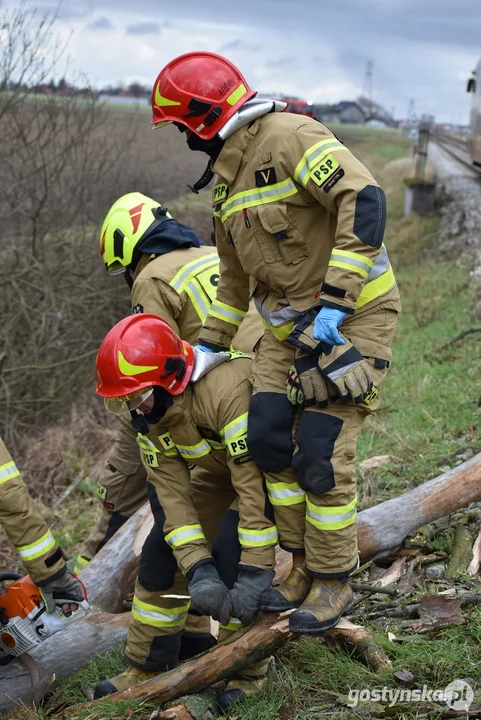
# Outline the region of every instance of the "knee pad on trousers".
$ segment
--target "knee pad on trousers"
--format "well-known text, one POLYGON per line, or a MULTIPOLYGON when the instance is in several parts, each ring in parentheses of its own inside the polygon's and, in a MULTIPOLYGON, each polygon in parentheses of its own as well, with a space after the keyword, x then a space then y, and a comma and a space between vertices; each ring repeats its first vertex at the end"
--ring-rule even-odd
POLYGON ((335 443, 341 431, 343 424, 343 420, 337 417, 318 412, 303 411, 296 438, 299 450, 294 453, 292 464, 298 484, 303 490, 319 495, 335 488, 334 470, 331 461, 335 443))
POLYGON ((218 572, 221 579, 228 588, 232 588, 238 576, 238 565, 240 561, 241 552, 241 548, 238 537, 238 532, 239 512, 234 510, 228 509, 224 514, 220 523, 219 532, 212 545, 212 555, 215 561, 218 572))
POLYGON ((126 661, 130 664, 148 671, 166 671, 175 668, 179 663, 179 658, 182 636, 182 630, 176 633, 167 635, 160 635, 153 638, 150 644, 148 656, 142 663, 130 658, 127 652, 125 654, 126 661))
POLYGON ((164 525, 165 519, 165 513, 161 505, 154 485, 149 481, 147 483, 147 493, 149 501, 156 525, 162 530, 164 525))
POLYGON ((261 471, 274 473, 282 471, 291 466, 294 447, 292 432, 295 417, 296 409, 289 401, 286 395, 282 393, 266 392, 259 392, 252 397, 249 410, 247 443, 250 455, 261 471))
POLYGON ((179 655, 180 662, 187 660, 200 654, 207 651, 217 643, 216 639, 212 634, 198 633, 190 633, 184 632, 182 637, 179 655))
POLYGON ((141 554, 138 575, 138 579, 141 585, 147 590, 151 592, 162 591, 167 590, 173 586, 177 568, 177 564, 170 546, 166 543, 163 531, 156 525, 154 525, 144 543, 141 554))
POLYGON ((112 513, 109 519, 108 527, 106 533, 104 537, 100 542, 97 548, 96 553, 100 551, 104 546, 116 533, 129 518, 128 516, 123 515, 119 513, 112 513))

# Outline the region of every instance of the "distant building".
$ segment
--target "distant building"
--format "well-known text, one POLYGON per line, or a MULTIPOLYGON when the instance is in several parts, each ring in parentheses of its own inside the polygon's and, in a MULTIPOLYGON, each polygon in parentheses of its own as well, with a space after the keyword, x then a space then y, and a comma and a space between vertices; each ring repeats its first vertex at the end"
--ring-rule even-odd
POLYGON ((358 124, 364 124, 367 118, 364 110, 357 102, 351 101, 343 101, 333 105, 314 105, 314 110, 317 118, 322 121, 335 123, 358 124))

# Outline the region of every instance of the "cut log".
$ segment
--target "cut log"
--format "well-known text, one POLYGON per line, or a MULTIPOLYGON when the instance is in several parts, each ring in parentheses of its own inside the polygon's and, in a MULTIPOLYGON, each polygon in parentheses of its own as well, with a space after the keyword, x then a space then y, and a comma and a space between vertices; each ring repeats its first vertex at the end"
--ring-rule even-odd
POLYGON ((30 654, 25 654, 5 666, 0 666, 0 710, 7 710, 22 702, 37 701, 43 697, 56 678, 72 673, 80 669, 90 661, 95 654, 102 654, 116 649, 126 637, 130 614, 126 613, 115 615, 96 610, 64 631, 46 640, 30 654))
POLYGON ((389 550, 400 544, 406 536, 418 528, 448 514, 481 498, 481 452, 474 457, 449 471, 424 483, 402 495, 361 512, 358 517, 358 541, 362 562, 389 550))
MULTIPOLYGON (((288 612, 280 615, 267 614, 261 615, 255 625, 243 633, 238 633, 228 640, 196 658, 185 662, 175 669, 139 684, 127 691, 115 693, 109 696, 109 701, 135 700, 140 703, 152 701, 163 703, 189 693, 199 692, 207 688, 217 681, 239 673, 248 665, 268 656, 293 636, 288 627, 288 612)), ((101 699, 63 710, 61 716, 55 716, 58 720, 74 716, 77 710, 81 707, 83 711, 93 709, 103 700, 101 699)))
POLYGON ((91 604, 105 611, 114 613, 122 610, 123 600, 127 592, 133 585, 136 575, 143 544, 153 525, 153 517, 148 502, 134 514, 91 561, 80 574, 81 579, 87 587, 91 604))

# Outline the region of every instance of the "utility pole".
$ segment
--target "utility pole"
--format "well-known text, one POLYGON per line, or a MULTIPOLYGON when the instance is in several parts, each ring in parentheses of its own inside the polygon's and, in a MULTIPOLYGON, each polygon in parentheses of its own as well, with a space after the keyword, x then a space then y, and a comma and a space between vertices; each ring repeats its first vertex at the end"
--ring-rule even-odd
POLYGON ((415 123, 416 118, 415 109, 415 100, 411 99, 409 102, 406 120, 406 126, 409 127, 413 127, 415 123))
POLYGON ((373 62, 369 59, 366 64, 366 68, 365 72, 363 90, 363 96, 367 99, 369 116, 372 116, 373 110, 373 62))

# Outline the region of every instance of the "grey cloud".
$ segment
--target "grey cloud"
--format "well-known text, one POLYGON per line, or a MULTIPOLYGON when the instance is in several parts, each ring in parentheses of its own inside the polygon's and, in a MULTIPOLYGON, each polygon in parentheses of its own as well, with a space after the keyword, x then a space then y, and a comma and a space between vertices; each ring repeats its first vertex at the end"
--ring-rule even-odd
POLYGON ((105 17, 100 17, 88 25, 87 24, 87 28, 91 30, 109 30, 113 29, 113 25, 109 19, 105 17))
POLYGON ((282 56, 274 60, 267 60, 264 65, 269 68, 279 68, 288 67, 293 68, 297 63, 297 59, 291 56, 282 56))
POLYGON ((161 26, 156 23, 138 23, 140 24, 131 25, 127 26, 126 30, 126 34, 131 35, 137 35, 156 34, 161 31, 161 26))
POLYGON ((231 52, 239 50, 242 50, 250 52, 255 52, 259 50, 259 46, 251 44, 239 39, 237 39, 223 45, 219 49, 219 53, 227 52, 231 52))

